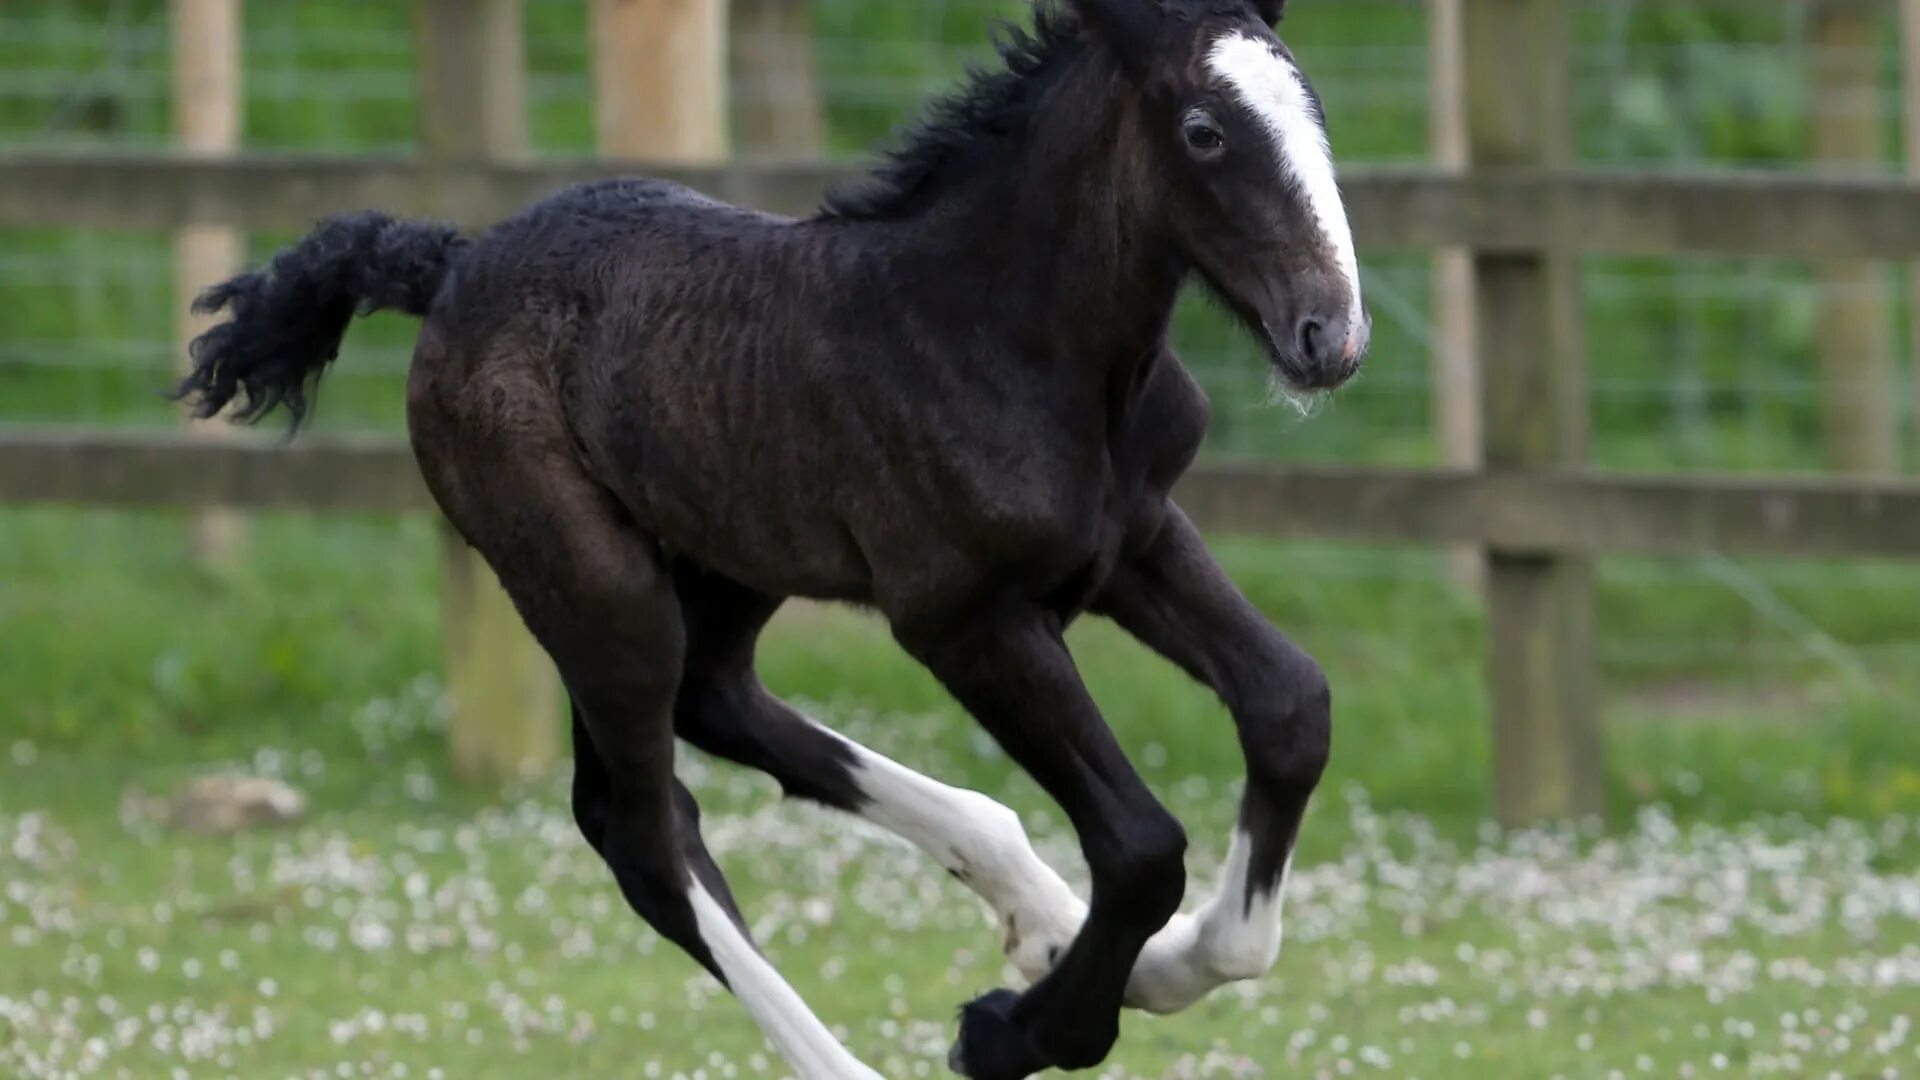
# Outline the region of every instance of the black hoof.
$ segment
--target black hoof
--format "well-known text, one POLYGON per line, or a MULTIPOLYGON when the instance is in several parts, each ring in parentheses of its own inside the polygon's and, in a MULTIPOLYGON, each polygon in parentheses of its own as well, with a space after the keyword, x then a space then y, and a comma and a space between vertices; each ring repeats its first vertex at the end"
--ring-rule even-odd
POLYGON ((962 1007, 959 1034, 947 1060, 953 1072, 970 1080, 1019 1080, 1044 1070, 1049 1064, 1031 1044, 1012 1014, 1020 995, 1008 989, 997 989, 962 1007))

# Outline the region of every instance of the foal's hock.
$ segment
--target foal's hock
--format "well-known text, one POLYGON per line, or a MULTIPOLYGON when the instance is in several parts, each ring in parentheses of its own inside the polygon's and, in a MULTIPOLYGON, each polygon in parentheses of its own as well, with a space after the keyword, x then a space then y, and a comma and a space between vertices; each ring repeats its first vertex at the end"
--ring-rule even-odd
POLYGON ((987 993, 964 1007, 950 1063, 967 1077, 1002 1080, 1101 1063, 1115 1043, 1124 1006, 1175 1012, 1228 981, 1261 976, 1278 957, 1281 896, 1300 820, 1329 753, 1329 693, 1320 669, 1242 598, 1168 495, 1204 437, 1208 402, 1166 340, 1177 293, 1196 276, 1266 349, 1275 378, 1304 393, 1336 388, 1362 364, 1370 328, 1316 95, 1273 30, 1279 0, 1080 0, 1038 6, 1031 28, 1005 34, 1002 69, 978 74, 923 121, 873 174, 801 221, 768 216, 644 178, 592 183, 561 192, 470 242, 449 228, 368 214, 329 219, 269 265, 208 292, 199 307, 227 317, 193 345, 195 368, 179 391, 200 414, 254 419, 285 405, 299 422, 354 313, 390 307, 424 318, 408 384, 409 431, 425 480, 449 520, 488 561, 563 677, 573 705, 575 816, 634 909, 726 983, 802 1080, 870 1077, 760 954, 698 830, 698 806, 673 773, 675 738, 775 776, 788 794, 842 809, 904 836, 980 894, 1005 927, 1007 956, 1032 985, 987 993), (786 596, 865 604, 1059 803, 1080 838, 1093 883, 1085 903, 1035 854, 1016 814, 983 795, 930 780, 810 721, 767 692, 753 673, 756 638, 786 596), (1217 692, 1232 713, 1248 766, 1242 809, 1214 893, 1182 916, 1186 834, 1136 774, 1097 711, 1063 642, 1064 627, 1086 612, 1109 617, 1217 692))

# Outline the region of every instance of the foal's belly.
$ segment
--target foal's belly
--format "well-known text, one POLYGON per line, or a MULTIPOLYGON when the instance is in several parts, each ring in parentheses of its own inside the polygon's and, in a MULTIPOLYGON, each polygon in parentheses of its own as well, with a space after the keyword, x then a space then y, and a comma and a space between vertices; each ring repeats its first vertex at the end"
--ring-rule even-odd
POLYGON ((984 595, 1020 595, 1069 616, 1090 604, 1120 560, 1143 548, 1160 521, 1173 468, 1158 449, 1115 454, 1040 441, 1017 452, 928 436, 958 429, 962 422, 931 414, 901 418, 842 395, 829 417, 814 417, 796 406, 791 393, 773 394, 751 364, 731 368, 667 362, 631 376, 617 387, 618 412, 574 411, 583 447, 598 479, 619 497, 640 528, 667 550, 765 593, 871 603, 893 616, 963 609, 984 595))
POLYGON ((1069 617, 1089 604, 1130 546, 1141 521, 1159 516, 1094 486, 1025 507, 994 506, 989 514, 957 492, 928 485, 923 477, 852 470, 856 478, 813 476, 799 450, 777 465, 717 444, 697 447, 684 441, 670 449, 658 446, 625 460, 655 464, 626 466, 610 484, 642 530, 657 539, 670 556, 685 558, 767 594, 874 604, 892 616, 968 607, 971 599, 989 593, 1017 593, 1069 617))
POLYGON ((809 491, 791 491, 778 495, 764 490, 723 493, 717 489, 693 491, 668 482, 641 482, 635 494, 621 493, 641 528, 657 538, 670 555, 688 559, 766 594, 863 601, 871 597, 870 575, 863 556, 844 527, 822 503, 809 501, 809 491))
POLYGON ((648 430, 621 433, 610 442, 615 452, 588 450, 597 478, 617 496, 640 530, 655 539, 669 556, 688 559, 752 588, 773 595, 864 601, 871 591, 867 563, 834 506, 832 489, 811 474, 801 455, 758 444, 747 432, 690 432, 667 420, 637 421, 648 430))

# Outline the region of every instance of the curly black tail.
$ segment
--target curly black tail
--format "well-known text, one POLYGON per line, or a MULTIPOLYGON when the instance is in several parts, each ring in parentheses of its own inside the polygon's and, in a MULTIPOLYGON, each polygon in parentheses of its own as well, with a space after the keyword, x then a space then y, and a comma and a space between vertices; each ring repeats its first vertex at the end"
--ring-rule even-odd
POLYGON ((197 338, 189 347, 194 368, 174 392, 175 399, 187 401, 198 418, 213 417, 239 399, 233 418, 251 424, 281 405, 290 411, 296 431, 307 415, 314 386, 338 350, 352 316, 389 308, 424 316, 444 279, 466 250, 468 242, 452 227, 426 222, 397 221, 381 213, 369 212, 325 218, 307 237, 276 255, 265 269, 245 273, 204 292, 192 306, 200 314, 230 313, 226 319, 197 338))

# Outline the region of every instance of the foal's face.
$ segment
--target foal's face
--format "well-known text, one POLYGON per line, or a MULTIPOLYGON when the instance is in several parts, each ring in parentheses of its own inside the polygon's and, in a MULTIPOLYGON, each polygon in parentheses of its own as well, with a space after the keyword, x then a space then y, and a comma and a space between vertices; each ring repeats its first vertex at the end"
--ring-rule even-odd
MULTIPOLYGON (((1370 321, 1363 306, 1352 235, 1335 177, 1319 99, 1289 52, 1267 24, 1284 6, 1279 0, 1239 3, 1216 0, 1143 0, 1133 11, 1154 10, 1150 52, 1126 65, 1139 83, 1138 109, 1152 200, 1160 207, 1179 246, 1215 292, 1265 344, 1280 376, 1298 390, 1336 388, 1357 373, 1369 345, 1370 321)), ((1098 31, 1102 9, 1108 19, 1125 3, 1083 3, 1098 31)))

